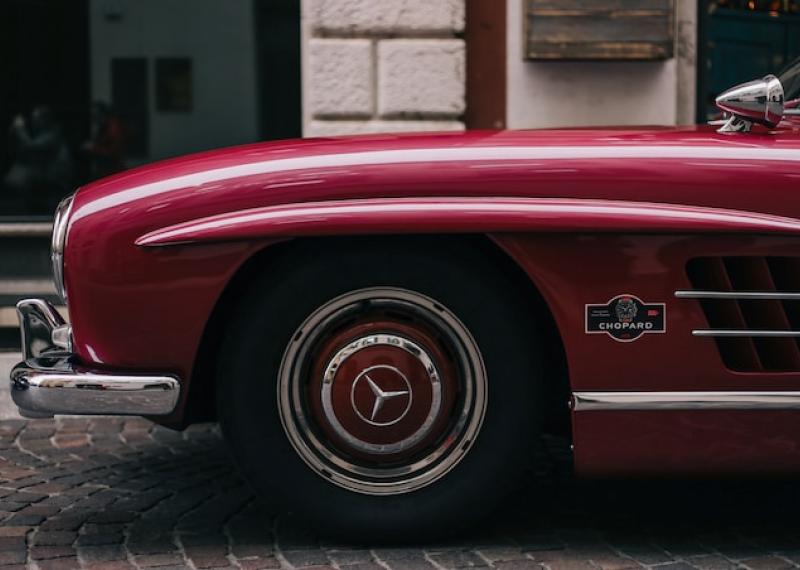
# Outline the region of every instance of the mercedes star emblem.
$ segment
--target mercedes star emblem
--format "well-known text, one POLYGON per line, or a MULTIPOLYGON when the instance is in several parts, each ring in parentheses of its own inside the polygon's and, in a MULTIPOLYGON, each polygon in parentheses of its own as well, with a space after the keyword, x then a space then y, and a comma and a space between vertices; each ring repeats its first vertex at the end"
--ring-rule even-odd
POLYGON ((364 421, 375 426, 389 426, 395 424, 404 418, 411 406, 412 400, 411 384, 402 372, 394 367, 386 365, 379 365, 370 367, 362 371, 353 383, 351 391, 351 403, 356 414, 364 421), (401 413, 397 417, 384 421, 378 421, 379 414, 386 403, 399 398, 407 398, 408 402, 401 413), (366 382, 374 399, 368 414, 362 412, 356 402, 355 394, 357 387, 362 381, 366 382), (385 382, 385 377, 387 373, 395 376, 405 385, 405 389, 387 389, 385 382), (384 370, 384 388, 380 387, 381 381, 375 379, 369 374, 379 370, 384 370))

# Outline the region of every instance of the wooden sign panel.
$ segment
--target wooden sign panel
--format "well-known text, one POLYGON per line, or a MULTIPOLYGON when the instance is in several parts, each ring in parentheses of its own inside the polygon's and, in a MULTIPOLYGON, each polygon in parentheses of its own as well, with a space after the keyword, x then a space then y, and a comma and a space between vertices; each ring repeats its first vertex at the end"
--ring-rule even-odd
POLYGON ((529 59, 548 60, 643 60, 672 58, 673 51, 674 0, 526 0, 526 54, 529 59))

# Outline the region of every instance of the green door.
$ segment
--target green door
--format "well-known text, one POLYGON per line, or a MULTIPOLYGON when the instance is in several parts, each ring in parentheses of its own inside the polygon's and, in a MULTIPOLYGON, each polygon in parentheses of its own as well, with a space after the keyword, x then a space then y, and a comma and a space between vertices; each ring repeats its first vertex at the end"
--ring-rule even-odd
POLYGON ((770 73, 776 74, 789 62, 800 55, 800 15, 788 13, 721 8, 714 5, 709 11, 705 22, 706 32, 705 58, 706 66, 704 70, 705 76, 700 78, 701 99, 698 111, 700 120, 706 120, 718 116, 719 112, 713 103, 716 96, 734 85, 760 77, 770 73))

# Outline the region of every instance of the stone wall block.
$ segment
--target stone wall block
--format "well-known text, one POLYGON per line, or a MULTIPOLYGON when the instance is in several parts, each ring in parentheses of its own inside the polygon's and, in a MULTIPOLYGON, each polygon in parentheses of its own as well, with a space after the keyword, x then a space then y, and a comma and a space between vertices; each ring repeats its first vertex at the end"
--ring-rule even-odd
POLYGON ((461 39, 399 39, 380 41, 378 45, 378 112, 383 117, 401 116, 410 117, 418 116, 457 117, 465 111, 465 44, 461 39))
POLYGON ((367 39, 311 39, 310 44, 310 86, 309 106, 314 117, 335 116, 354 117, 359 116, 370 117, 374 111, 374 85, 372 55, 373 51, 372 41, 367 39))
POLYGON ((327 137, 360 134, 443 131, 461 131, 465 128, 463 123, 459 121, 420 121, 396 120, 346 121, 342 120, 332 121, 312 121, 306 131, 305 135, 313 137, 327 137))
POLYGON ((465 7, 464 0, 310 0, 313 30, 337 34, 393 34, 450 33, 463 31, 465 20, 465 7))

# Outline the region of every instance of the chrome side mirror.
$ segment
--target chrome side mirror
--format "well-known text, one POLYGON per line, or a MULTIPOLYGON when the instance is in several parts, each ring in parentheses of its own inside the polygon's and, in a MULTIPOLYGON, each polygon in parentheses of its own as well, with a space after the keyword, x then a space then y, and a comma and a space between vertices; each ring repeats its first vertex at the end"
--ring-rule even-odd
POLYGON ((783 87, 779 79, 773 75, 768 75, 761 79, 741 84, 726 91, 716 98, 716 106, 732 115, 717 132, 723 133, 740 132, 749 132, 754 122, 771 128, 776 127, 782 119, 784 114, 784 92, 783 87))

